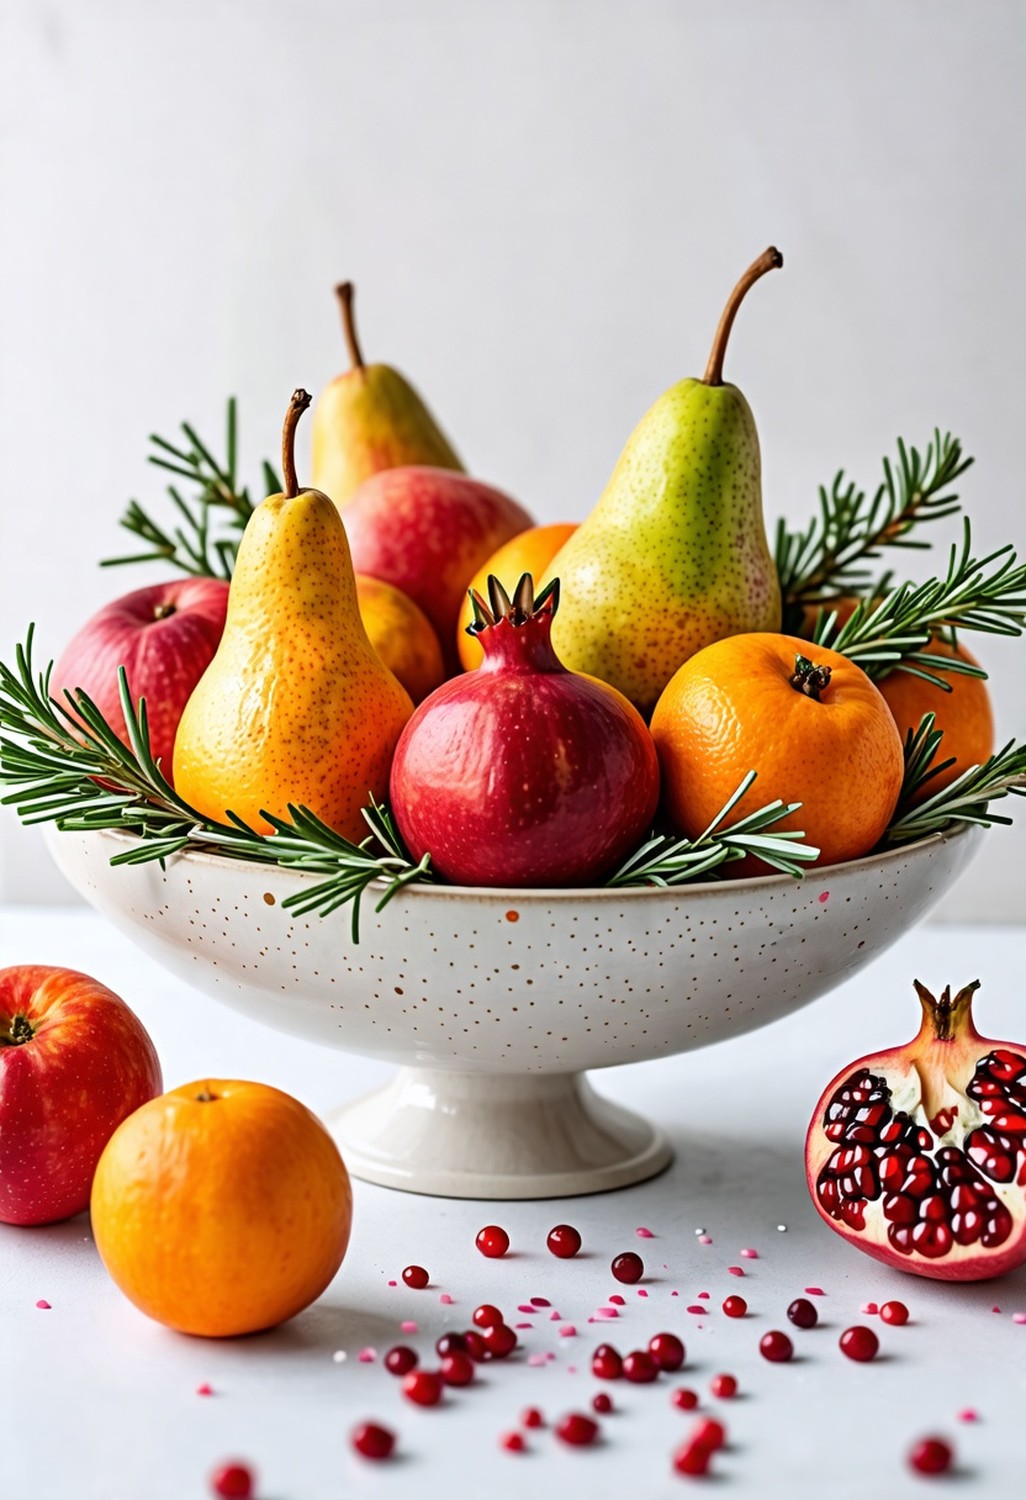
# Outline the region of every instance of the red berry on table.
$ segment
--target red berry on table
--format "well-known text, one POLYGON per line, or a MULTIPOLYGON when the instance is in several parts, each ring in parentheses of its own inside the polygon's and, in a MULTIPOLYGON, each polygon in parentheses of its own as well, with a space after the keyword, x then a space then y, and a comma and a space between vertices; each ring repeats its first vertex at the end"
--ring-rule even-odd
POLYGON ((921 1440, 914 1445, 909 1454, 909 1465, 919 1473, 925 1475, 936 1475, 945 1473, 950 1469, 953 1459, 953 1451, 951 1445, 942 1438, 930 1437, 921 1440))
POLYGON ((680 1410, 692 1410, 697 1407, 699 1399, 696 1392, 688 1388, 678 1387, 671 1394, 671 1404, 680 1410))
POLYGON ((784 1332, 774 1330, 766 1333, 760 1340, 759 1351, 766 1360, 776 1363, 790 1361, 793 1356, 793 1345, 791 1340, 784 1332))
POLYGON ((411 1401, 418 1405, 433 1406, 440 1402, 443 1392, 443 1383, 441 1375, 437 1372, 417 1368, 404 1377, 402 1387, 403 1394, 411 1401))
POLYGON ((523 1437, 521 1433, 515 1430, 503 1434, 500 1438, 500 1446, 506 1451, 519 1453, 525 1451, 526 1445, 523 1437))
POLYGON ((644 1273, 644 1264, 641 1258, 636 1252, 629 1251, 618 1255, 611 1261, 611 1273, 616 1280, 625 1284, 633 1284, 640 1281, 644 1273))
POLYGON ((510 1242, 509 1235, 501 1226, 493 1225, 487 1225, 478 1232, 475 1242, 476 1246, 480 1253, 488 1258, 501 1258, 509 1251, 510 1242))
POLYGON ((521 1422, 523 1426, 532 1429, 541 1428, 544 1424, 544 1419, 541 1411, 535 1407, 527 1407, 521 1415, 521 1422))
POLYGON ((909 1321, 909 1312, 906 1305, 899 1301, 892 1300, 885 1303, 879 1308, 879 1315, 885 1323, 895 1326, 904 1326, 909 1321))
POLYGON ((723 1399, 730 1398, 736 1395, 738 1387, 737 1379, 732 1374, 723 1373, 715 1375, 710 1382, 710 1392, 715 1397, 723 1399))
POLYGON ((449 1332, 440 1336, 435 1343, 436 1353, 441 1357, 457 1352, 462 1353, 467 1353, 467 1343, 465 1335, 457 1332, 449 1332))
POLYGON ((635 1350, 624 1356, 622 1363, 622 1374, 629 1381, 636 1383, 650 1383, 658 1377, 659 1369, 655 1361, 647 1351, 635 1350))
POLYGON ((473 1381, 475 1374, 474 1362, 466 1352, 456 1351, 442 1357, 440 1371, 443 1380, 447 1385, 460 1387, 468 1385, 473 1381))
POLYGON ((241 1463, 233 1462, 222 1465, 211 1475, 211 1487, 213 1494, 221 1500, 251 1500, 254 1490, 254 1475, 250 1468, 241 1463))
POLYGON ((472 1321, 477 1328, 485 1328, 502 1323, 505 1319, 500 1309, 492 1304, 482 1304, 473 1312, 472 1321))
POLYGON ((416 1367, 420 1358, 415 1350, 407 1346, 395 1346, 386 1352, 383 1362, 386 1369, 392 1374, 398 1376, 403 1376, 416 1367))
POLYGON ((665 1371, 678 1371, 684 1363, 686 1355, 684 1343, 675 1335, 666 1331, 655 1335, 649 1340, 648 1353, 659 1369, 665 1371))
POLYGON ((363 1456, 373 1460, 387 1459, 392 1454, 395 1444, 395 1435, 390 1430, 372 1422, 361 1424, 354 1428, 351 1437, 352 1446, 363 1456))
POLYGON ((860 1362, 872 1361, 879 1349, 879 1340, 872 1330, 863 1326, 854 1326, 844 1331, 839 1340, 839 1347, 848 1358, 860 1362))
POLYGON ((808 1329, 816 1326, 818 1319, 818 1313, 813 1303, 806 1298, 796 1298, 790 1304, 787 1310, 787 1317, 794 1325, 803 1329, 808 1329))
POLYGON ((603 1391, 596 1394, 592 1399, 592 1406, 595 1411, 600 1414, 608 1414, 612 1412, 613 1408, 613 1402, 608 1393, 603 1391))
POLYGON ((676 1450, 673 1460, 674 1469, 679 1473, 691 1476, 701 1476, 707 1473, 713 1450, 689 1439, 676 1450))
POLYGON ((481 1337, 490 1358, 502 1359, 508 1357, 516 1347, 518 1341, 515 1331, 503 1322, 492 1327, 482 1330, 481 1337))
POLYGON ((564 1442, 573 1446, 587 1446, 593 1443, 599 1434, 598 1424, 591 1418, 584 1414, 572 1412, 560 1419, 555 1428, 556 1435, 564 1442))
POLYGON ((592 1360, 592 1372, 597 1378, 606 1379, 619 1379, 623 1372, 623 1363, 619 1353, 611 1344, 601 1344, 596 1350, 592 1360))
POLYGON ((491 1357, 481 1333, 477 1330, 469 1330, 463 1335, 466 1346, 466 1351, 474 1361, 478 1363, 483 1362, 491 1357))
POLYGON ((547 1247, 552 1254, 558 1258, 572 1258, 581 1250, 582 1239, 578 1230, 570 1225, 561 1224, 554 1227, 547 1236, 547 1247))
POLYGON ((425 1268, 418 1265, 411 1265, 404 1268, 401 1274, 404 1284, 413 1289, 425 1289, 429 1283, 429 1275, 425 1268))
POLYGON ((737 1319, 745 1316, 748 1310, 748 1304, 744 1298, 736 1295, 729 1295, 722 1304, 722 1310, 726 1316, 737 1319))
POLYGON ((711 1451, 715 1451, 723 1446, 726 1438, 726 1431, 722 1423, 712 1418, 702 1418, 691 1433, 689 1440, 706 1448, 711 1451))

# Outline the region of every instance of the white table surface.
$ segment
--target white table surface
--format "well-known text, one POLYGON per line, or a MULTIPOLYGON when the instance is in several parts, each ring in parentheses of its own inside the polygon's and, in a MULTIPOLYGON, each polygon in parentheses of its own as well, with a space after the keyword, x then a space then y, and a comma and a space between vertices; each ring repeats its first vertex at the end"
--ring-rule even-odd
MULTIPOLYGON (((820 1089, 847 1060, 911 1035, 918 1021, 912 977, 934 987, 982 979, 977 1018, 986 1035, 1025 1040, 1026 929, 920 927, 849 984, 785 1022, 705 1052, 607 1071, 599 1087, 657 1120, 676 1142, 678 1161, 665 1176, 635 1189, 587 1199, 496 1206, 416 1197, 356 1183, 354 1236, 342 1271, 319 1303, 277 1331, 243 1340, 210 1342, 175 1335, 138 1314, 108 1279, 95 1253, 86 1217, 35 1231, 0 1226, 3 1400, 0 1497, 17 1500, 204 1500, 213 1466, 238 1455, 258 1471, 260 1500, 344 1500, 350 1497, 574 1498, 675 1497, 702 1483, 670 1474, 669 1455, 695 1418, 670 1407, 672 1386, 690 1384, 728 1428, 730 1446, 715 1460, 715 1491, 758 1500, 898 1500, 952 1489, 964 1498, 1026 1496, 1026 1323, 1026 1273, 962 1289, 907 1277, 856 1253, 820 1224, 805 1194, 802 1135, 820 1089), (499 1302, 514 1322, 532 1322, 520 1353, 431 1411, 411 1408, 381 1364, 359 1362, 358 1351, 411 1341, 427 1356, 440 1331, 465 1327, 480 1300, 499 1302), (548 1429, 528 1434, 529 1454, 502 1453, 496 1439, 532 1403, 550 1418, 588 1405, 599 1384, 589 1373, 590 1352, 605 1337, 626 1352, 665 1327, 682 1333, 689 1351, 686 1369, 651 1386, 605 1385, 617 1405, 595 1450, 564 1449, 548 1429), (823 1288, 820 1328, 793 1336, 800 1357, 789 1365, 768 1365, 756 1351, 761 1333, 786 1324, 786 1304, 810 1284, 823 1288), (960 1473, 933 1486, 905 1468, 910 1441, 933 1431, 955 1438, 960 1473), (587 1323, 612 1289, 608 1259, 625 1248, 638 1249, 649 1268, 643 1289, 621 1288, 627 1304, 614 1324, 587 1323), (347 1444, 351 1425, 372 1416, 397 1430, 401 1457, 382 1465, 358 1459, 347 1444), (866 1322, 881 1334, 881 1357, 868 1366, 847 1362, 836 1346, 842 1328, 866 1322), (553 1260, 543 1245, 549 1227, 564 1220, 579 1226, 588 1252, 570 1263, 553 1260), (486 1261, 474 1250, 474 1233, 487 1221, 506 1225, 514 1245, 505 1261, 486 1261), (894 1330, 859 1312, 863 1301, 906 1300, 913 1323, 894 1330), (529 1320, 514 1310, 532 1296, 546 1296, 578 1336, 562 1338, 544 1312, 529 1320), (737 1374, 744 1398, 716 1403, 706 1396, 710 1376, 723 1369, 737 1374), (411 1261, 428 1267, 433 1284, 422 1292, 387 1285, 411 1261), (723 1296, 744 1293, 751 1316, 733 1323, 718 1311, 723 1296), (707 1318, 687 1313, 702 1290, 711 1293, 707 1318), (973 1425, 957 1420, 966 1406, 980 1413, 973 1425), (548 1351, 556 1358, 531 1366, 526 1356, 548 1351), (399 1333, 406 1318, 419 1322, 417 1336, 399 1333)), ((203 1075, 254 1078, 282 1086, 322 1112, 384 1079, 387 1068, 262 1029, 172 980, 90 911, 18 909, 0 911, 0 963, 49 962, 85 969, 123 994, 152 1032, 169 1087, 203 1075)))

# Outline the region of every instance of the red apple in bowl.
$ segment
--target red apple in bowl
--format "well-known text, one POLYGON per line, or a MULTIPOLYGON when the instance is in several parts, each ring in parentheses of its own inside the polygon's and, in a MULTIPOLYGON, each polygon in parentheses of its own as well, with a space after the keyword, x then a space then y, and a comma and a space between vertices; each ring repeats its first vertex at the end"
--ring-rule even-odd
POLYGON ((151 748, 167 780, 172 780, 172 753, 177 727, 187 701, 218 647, 225 623, 229 586, 225 580, 204 577, 178 579, 133 591, 105 605, 84 624, 64 650, 51 677, 50 694, 66 707, 65 690, 84 689, 126 745, 129 741, 119 696, 118 667, 124 665, 133 699, 146 698, 151 748))
POLYGON ((462 599, 475 573, 502 544, 533 525, 532 517, 511 497, 464 474, 426 466, 405 466, 377 473, 363 483, 345 508, 344 521, 350 544, 355 571, 394 585, 414 600, 435 627, 452 670, 459 670, 454 641, 462 599))
POLYGON ((148 1033, 126 1003, 101 983, 78 971, 43 965, 21 965, 0 970, 0 1221, 18 1225, 39 1225, 65 1219, 87 1208, 95 1167, 109 1138, 126 1117, 163 1090, 160 1064, 148 1033))

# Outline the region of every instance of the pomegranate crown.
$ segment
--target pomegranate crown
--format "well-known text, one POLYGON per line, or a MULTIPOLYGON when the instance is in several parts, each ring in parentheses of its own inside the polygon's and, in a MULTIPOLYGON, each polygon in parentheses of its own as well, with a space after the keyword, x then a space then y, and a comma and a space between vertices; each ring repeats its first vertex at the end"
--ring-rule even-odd
POLYGON ((497 577, 490 574, 487 581, 488 603, 476 589, 469 590, 474 618, 466 628, 468 634, 477 635, 504 619, 514 626, 523 626, 530 620, 544 615, 555 616, 559 600, 559 579, 553 579, 535 598, 532 574, 525 572, 521 576, 511 598, 497 577))

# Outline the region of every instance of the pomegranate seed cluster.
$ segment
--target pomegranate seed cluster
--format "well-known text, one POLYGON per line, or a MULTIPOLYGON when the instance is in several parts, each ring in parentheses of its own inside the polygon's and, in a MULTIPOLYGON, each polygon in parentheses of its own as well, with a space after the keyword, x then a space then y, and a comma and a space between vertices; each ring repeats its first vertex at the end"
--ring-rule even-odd
POLYGON ((979 1059, 965 1091, 986 1121, 969 1131, 961 1146, 938 1146, 933 1134, 904 1111, 894 1111, 887 1079, 862 1068, 851 1074, 831 1096, 822 1123, 825 1136, 837 1145, 817 1176, 816 1192, 824 1213, 855 1231, 866 1230, 866 1204, 880 1201, 889 1245, 900 1255, 940 1260, 959 1246, 996 1249, 1010 1237, 1015 1221, 993 1186, 1012 1183, 1026 1168, 1026 1057, 1000 1047, 979 1059))

